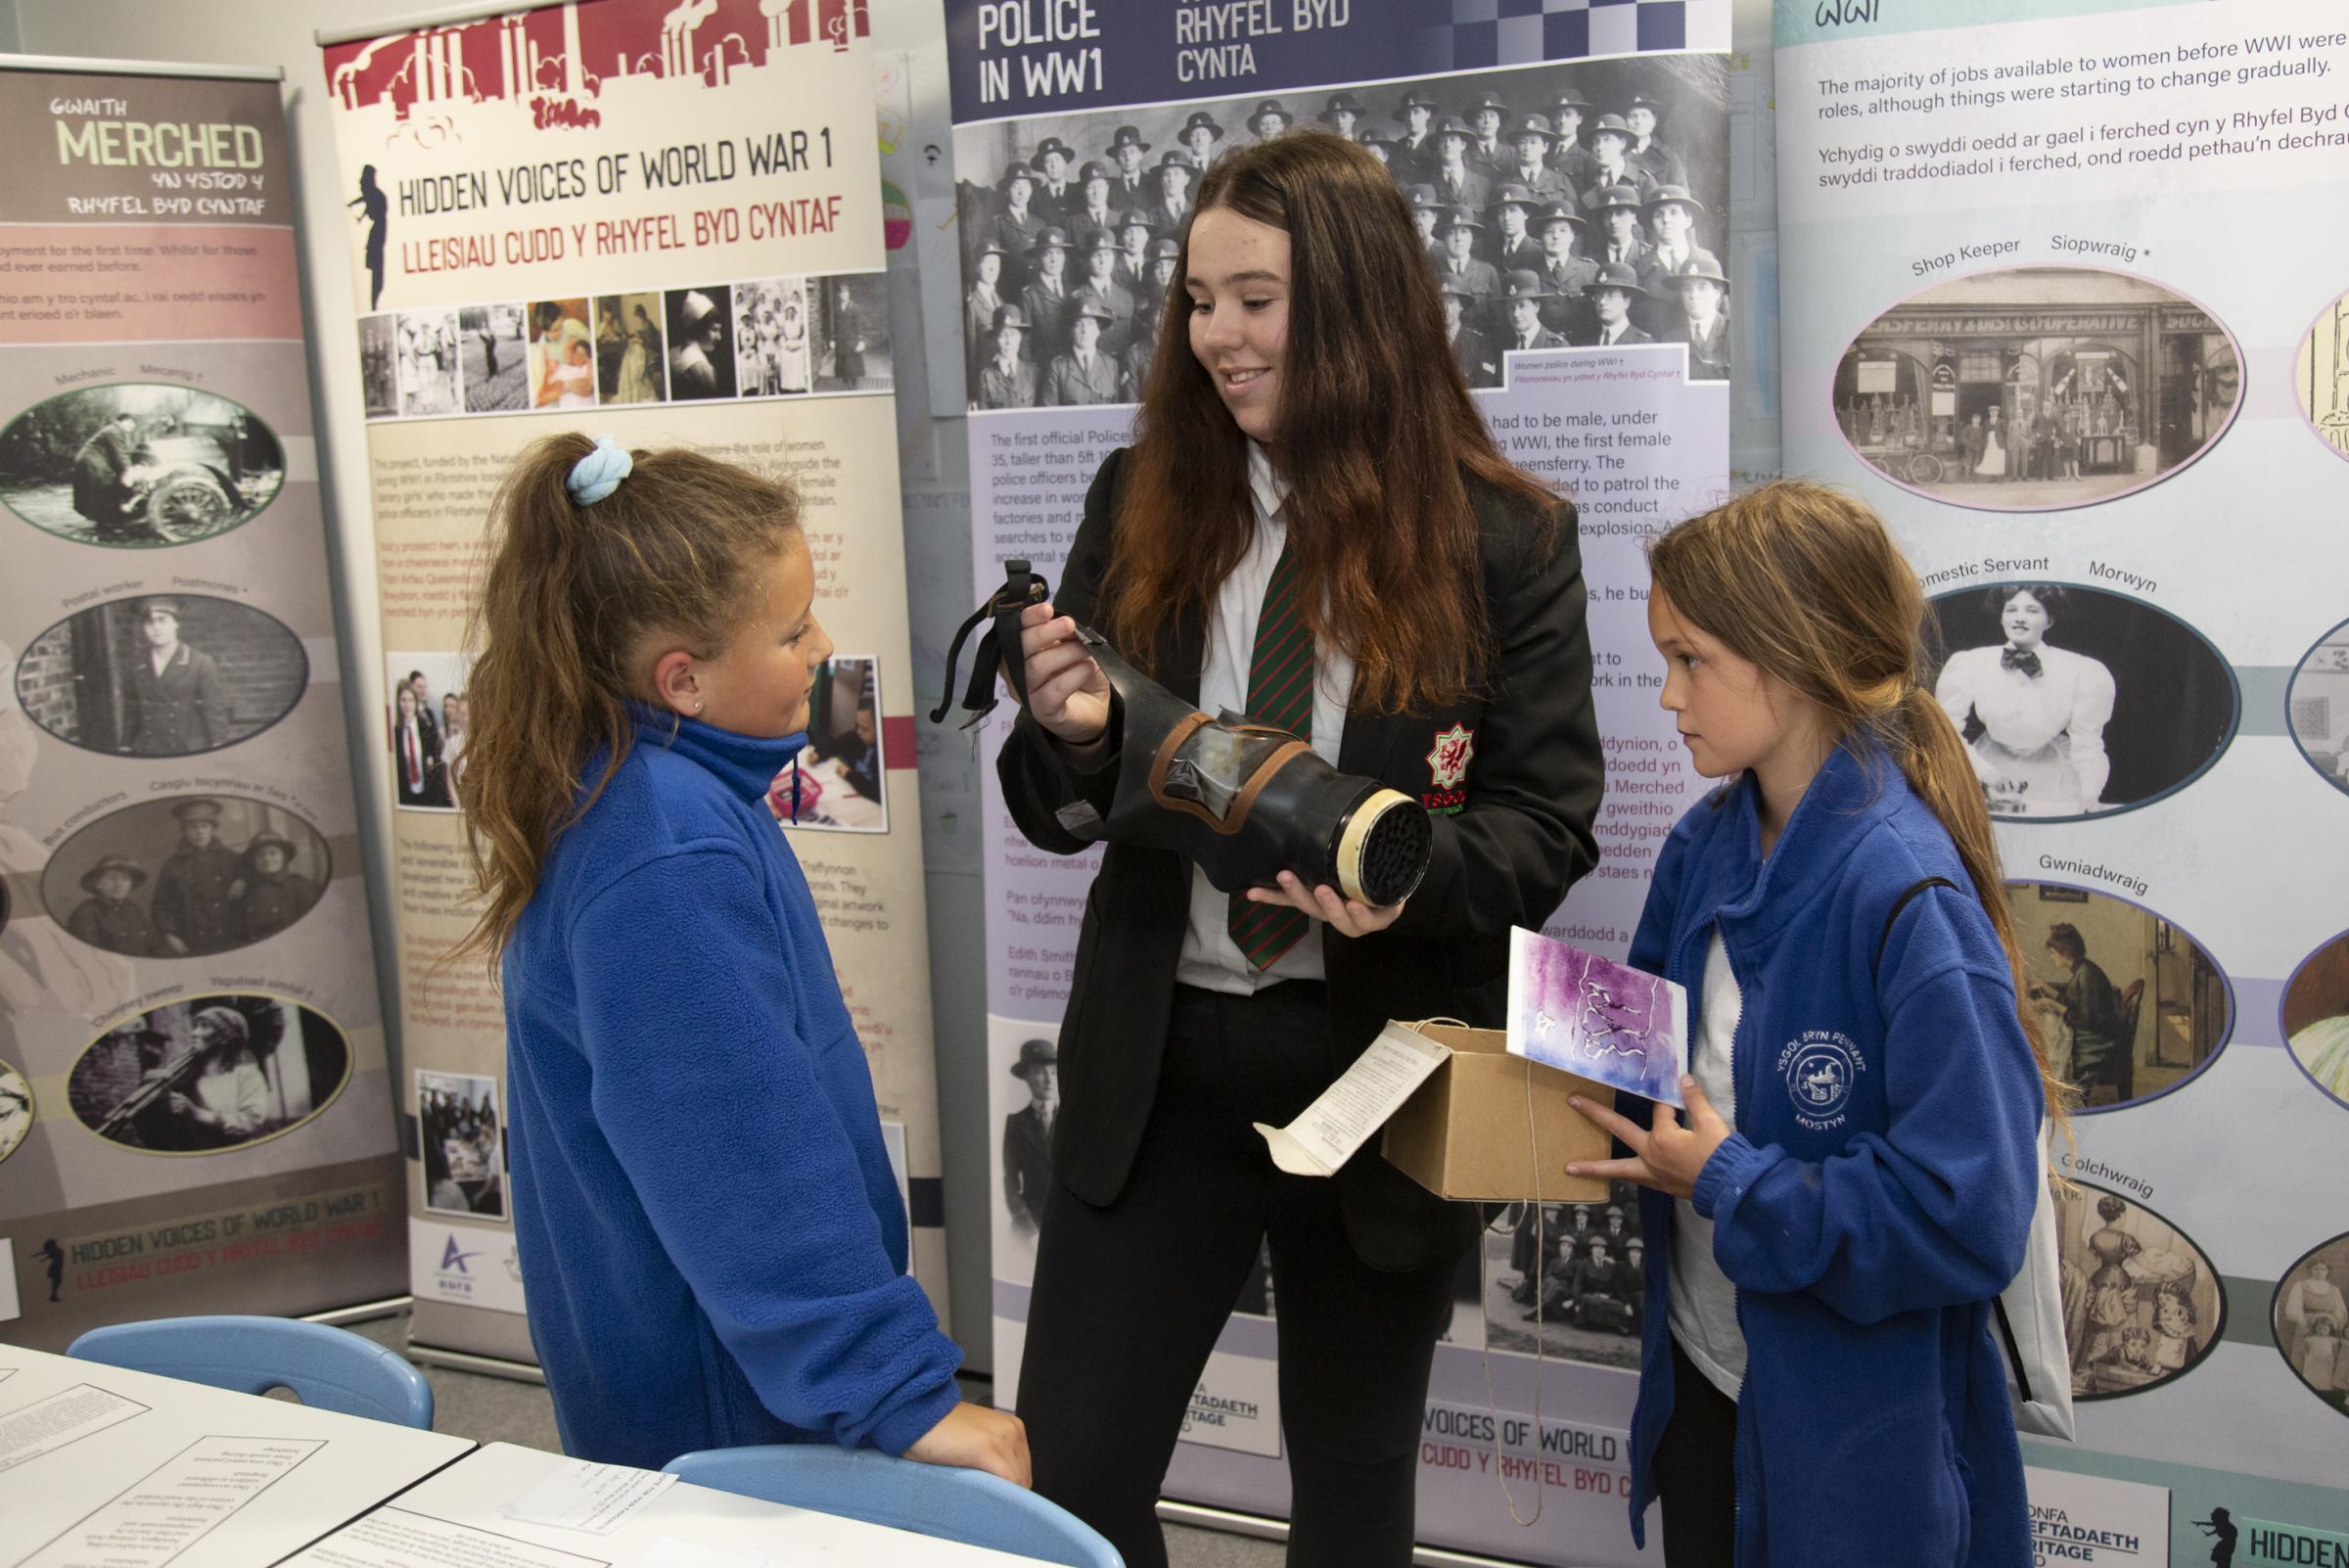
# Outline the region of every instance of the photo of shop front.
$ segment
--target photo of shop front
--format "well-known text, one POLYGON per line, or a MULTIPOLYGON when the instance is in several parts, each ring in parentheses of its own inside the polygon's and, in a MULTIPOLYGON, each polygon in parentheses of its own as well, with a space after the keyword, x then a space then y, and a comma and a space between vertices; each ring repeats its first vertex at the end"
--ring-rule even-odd
POLYGON ((2240 399, 2238 352, 2225 329, 2197 305, 2141 279, 2078 268, 2025 268, 1954 279, 1889 309, 1862 330, 1839 363, 1833 393, 1837 426, 1862 460, 1898 483, 1960 505, 1997 510, 2050 510, 2092 504, 2153 483, 2197 458, 2224 432, 2240 399))

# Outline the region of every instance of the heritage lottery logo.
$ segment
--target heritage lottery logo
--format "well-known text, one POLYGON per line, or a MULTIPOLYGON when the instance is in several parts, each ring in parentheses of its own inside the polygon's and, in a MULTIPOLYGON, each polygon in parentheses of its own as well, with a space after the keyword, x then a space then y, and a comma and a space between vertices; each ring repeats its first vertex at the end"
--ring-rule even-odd
POLYGON ((1438 790, 1455 790, 1462 784, 1474 752, 1474 732, 1464 725, 1456 724, 1450 729, 1436 734, 1433 748, 1426 758, 1434 787, 1438 790))
POLYGON ((1798 1124, 1813 1131, 1826 1131, 1842 1125, 1858 1074, 1865 1069, 1865 1057, 1856 1044, 1840 1032, 1809 1029, 1782 1046, 1775 1065, 1786 1086, 1798 1124))

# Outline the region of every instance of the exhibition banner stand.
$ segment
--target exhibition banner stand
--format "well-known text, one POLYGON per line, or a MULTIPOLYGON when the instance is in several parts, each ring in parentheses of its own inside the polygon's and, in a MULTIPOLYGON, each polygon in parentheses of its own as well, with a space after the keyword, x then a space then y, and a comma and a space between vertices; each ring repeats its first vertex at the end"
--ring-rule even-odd
POLYGON ((527 9, 485 7, 322 40, 347 195, 379 565, 393 865, 414 1193, 414 1340, 420 1345, 530 1361, 505 1178, 502 1009, 493 977, 478 965, 438 962, 474 921, 455 784, 463 769, 466 609, 492 491, 514 453, 553 430, 611 435, 626 446, 682 444, 794 481, 804 496, 820 614, 840 652, 817 688, 805 773, 822 789, 789 832, 823 917, 913 1219, 913 1269, 944 1316, 946 1296, 914 745, 873 67, 861 1, 587 0, 527 9))
MULTIPOLYGON (((1608 761, 1599 865, 1547 924, 1549 934, 1620 959, 1628 948, 1657 847, 1699 789, 1656 702, 1663 674, 1646 634, 1644 538, 1727 494, 1733 300, 1693 323, 1675 273, 1723 272, 1730 180, 1727 0, 1579 7, 1489 21, 1405 0, 1265 7, 1034 11, 949 0, 947 15, 964 282, 975 581, 983 595, 1003 583, 1005 558, 1025 557, 1055 581, 1101 458, 1130 438, 1136 392, 1153 353, 1189 351, 1153 332, 1200 173, 1214 158, 1310 119, 1357 136, 1375 131, 1400 184, 1432 192, 1431 264, 1463 289, 1455 354, 1505 453, 1578 501, 1597 706, 1608 761), (1631 263, 1628 322, 1601 316, 1589 285, 1617 254, 1631 263), (1530 329, 1506 298, 1510 272, 1540 278, 1530 329), (1103 322, 1086 367, 1071 349, 1080 313, 1103 322), (995 326, 1005 307, 1029 326, 1008 343, 995 326), (1446 124, 1459 125, 1456 165, 1444 155, 1446 124)), ((1452 1324, 1437 1352, 1419 1468, 1418 1529, 1425 1543, 1536 1560, 1636 1563, 1623 1512, 1637 1337, 1534 1305, 1566 1276, 1561 1248, 1604 1235, 1611 1267, 1630 1280, 1641 1243, 1628 1188, 1609 1204, 1511 1206, 1462 1267, 1452 1324)), ((990 767, 984 773, 992 1144, 1001 1174, 993 1235, 997 1397, 1015 1406, 1036 1243, 1034 1196, 1048 1182, 1057 1035, 1094 858, 1050 856, 1027 845, 1004 812, 990 767)), ((1201 1382, 1166 1489, 1174 1498, 1276 1517, 1288 1509, 1273 1340, 1279 1282, 1261 1259, 1201 1382)), ((1424 806, 1454 810, 1473 799, 1472 737, 1429 738, 1424 806)), ((990 761, 1008 729, 1008 704, 981 732, 990 761)))
POLYGON ((192 1313, 307 1314, 383 1299, 404 1289, 405 1206, 357 831, 297 276, 294 185, 275 70, 0 57, 0 125, 19 157, 0 198, 0 1339, 54 1350, 99 1323, 192 1313))
POLYGON ((1779 1, 1776 61, 1785 466, 1848 485, 1886 515, 1935 602, 1945 645, 1928 678, 1969 739, 1998 828, 2036 1002, 2083 1103, 2058 1208, 2078 1443, 2026 1442, 2041 1562, 2268 1564, 2349 1560, 2349 950, 2341 890, 2349 878, 2349 359, 2341 327, 2349 279, 2349 33, 2334 0, 2243 0, 2222 7, 2142 0, 1959 0, 1921 9, 1779 1))

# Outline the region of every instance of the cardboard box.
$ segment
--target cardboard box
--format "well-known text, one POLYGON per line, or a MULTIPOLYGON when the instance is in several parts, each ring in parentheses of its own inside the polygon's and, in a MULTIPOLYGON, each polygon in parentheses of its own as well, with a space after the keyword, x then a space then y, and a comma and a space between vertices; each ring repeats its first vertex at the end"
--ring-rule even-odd
POLYGON ((1451 1052, 1385 1125, 1382 1153, 1389 1162, 1441 1198, 1478 1201, 1604 1202, 1610 1194, 1608 1181, 1593 1177, 1570 1177, 1564 1169, 1570 1161, 1610 1158, 1610 1137, 1568 1104, 1572 1094, 1610 1108, 1615 1104, 1612 1087, 1507 1053, 1503 1032, 1435 1024, 1405 1025, 1451 1052))

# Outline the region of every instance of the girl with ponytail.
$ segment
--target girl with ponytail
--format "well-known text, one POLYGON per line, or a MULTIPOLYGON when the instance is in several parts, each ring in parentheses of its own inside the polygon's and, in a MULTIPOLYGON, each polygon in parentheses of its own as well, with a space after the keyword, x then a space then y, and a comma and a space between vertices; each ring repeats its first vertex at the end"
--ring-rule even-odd
POLYGON ((1617 1137, 1619 1158, 1569 1170, 1639 1183, 1644 1233, 1669 1238, 1649 1259, 1640 1390, 1632 1431, 1634 1539, 1660 1494, 1666 1563, 1775 1568, 1870 1568, 1887 1562, 2005 1568, 2033 1561, 2023 1471, 1991 1304, 2020 1270, 2042 1174, 2044 1118, 2065 1119, 2068 1090, 2050 1071, 2034 1014, 2020 1004, 2022 961, 1980 784, 1958 733, 1927 689, 1922 588, 1877 517, 1849 495, 1785 481, 1675 527, 1650 544, 1649 629, 1667 669, 1662 695, 1699 774, 1728 781, 1682 819, 1662 849, 1630 960, 1685 985, 1691 998, 1685 1112, 1631 1101, 1628 1114, 1581 1107, 1617 1137))
POLYGON ((472 720, 459 790, 483 915, 460 949, 500 965, 506 1020, 513 1210, 530 1329, 570 1454, 652 1468, 688 1450, 820 1440, 1029 1480, 1025 1436, 1016 1418, 958 1402, 958 1353, 906 1269, 908 1233, 868 1077, 808 889, 766 800, 805 743, 808 693, 832 647, 813 612, 813 570, 791 487, 684 449, 637 451, 559 434, 524 451, 494 501, 484 574, 469 635, 472 720))

